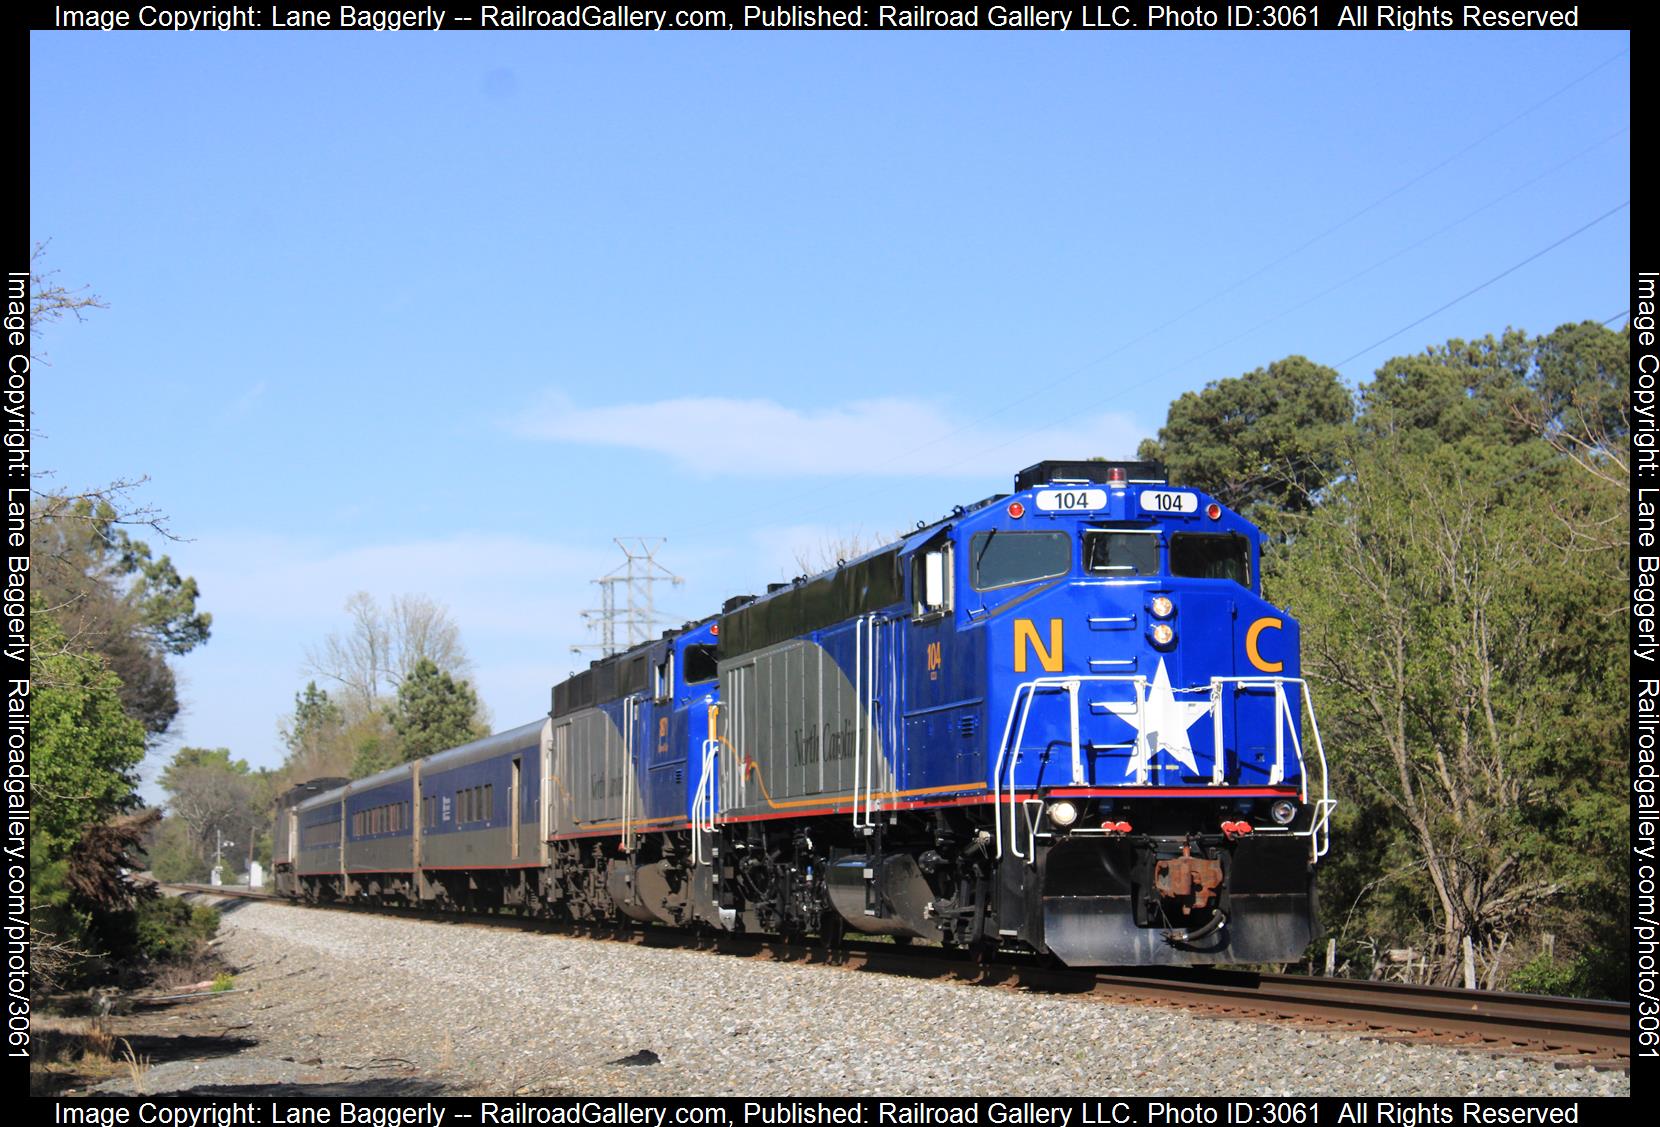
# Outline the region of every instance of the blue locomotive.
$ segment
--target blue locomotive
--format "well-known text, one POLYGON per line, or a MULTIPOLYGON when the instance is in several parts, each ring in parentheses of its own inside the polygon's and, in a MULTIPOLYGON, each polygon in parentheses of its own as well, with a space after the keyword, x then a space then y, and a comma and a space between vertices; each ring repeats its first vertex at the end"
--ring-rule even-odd
POLYGON ((312 899, 378 899, 488 910, 508 908, 581 920, 629 919, 838 940, 849 931, 934 940, 990 956, 1001 948, 1048 952, 1069 965, 1277 962, 1297 959, 1317 931, 1313 870, 1327 848, 1330 811, 1324 756, 1300 667, 1297 623, 1260 598, 1260 532, 1200 491, 1169 486, 1152 464, 1044 461, 1017 474, 1014 492, 964 507, 902 540, 824 573, 727 601, 720 614, 595 664, 557 686, 545 719, 354 783, 297 788, 279 805, 275 867, 280 891, 312 899))

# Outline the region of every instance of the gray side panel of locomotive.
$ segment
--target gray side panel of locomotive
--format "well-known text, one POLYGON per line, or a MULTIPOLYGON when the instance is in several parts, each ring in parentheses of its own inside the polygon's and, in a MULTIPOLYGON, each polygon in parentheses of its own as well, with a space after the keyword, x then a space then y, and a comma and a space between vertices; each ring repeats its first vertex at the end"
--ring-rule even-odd
POLYGON ((601 708, 590 708, 553 721, 553 806, 552 833, 557 837, 592 830, 619 832, 623 813, 625 765, 625 742, 617 723, 601 708))
MULTIPOLYGON (((725 743, 721 749, 721 812, 724 817, 766 814, 785 801, 816 797, 851 800, 855 783, 854 741, 873 737, 878 761, 868 776, 875 792, 891 791, 895 782, 880 716, 874 726, 857 700, 853 681, 818 643, 808 640, 796 640, 748 654, 720 668, 725 743)), ((865 790, 866 766, 860 753, 858 788, 865 790)))

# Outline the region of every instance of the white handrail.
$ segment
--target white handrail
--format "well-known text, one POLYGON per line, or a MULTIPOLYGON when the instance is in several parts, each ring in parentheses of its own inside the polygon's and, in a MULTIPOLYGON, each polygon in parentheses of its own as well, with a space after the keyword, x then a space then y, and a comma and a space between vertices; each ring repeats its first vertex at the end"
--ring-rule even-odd
MULTIPOLYGON (((993 805, 996 812, 995 845, 998 857, 1008 854, 1035 862, 1035 847, 1028 853, 1020 850, 1015 775, 1032 706, 1038 692, 1065 690, 1068 694, 1073 784, 1082 784, 1082 744, 1076 695, 1084 681, 1133 684, 1136 698, 1136 747, 1139 761, 1135 786, 1149 785, 1152 750, 1147 747, 1146 715, 1149 687, 1146 676, 1091 674, 1059 677, 1038 677, 1018 684, 1013 693, 993 769, 993 805), (1005 816, 1009 825, 1005 841, 1005 816)), ((1284 831, 1310 840, 1311 860, 1318 861, 1329 849, 1330 817, 1338 802, 1329 796, 1329 770, 1306 679, 1296 677, 1229 676, 1211 678, 1207 689, 1211 699, 1213 746, 1212 786, 1225 783, 1222 711, 1223 686, 1232 685, 1238 690, 1265 689, 1273 690, 1276 753, 1269 783, 1276 786, 1286 778, 1286 736, 1289 731, 1291 752, 1299 769, 1300 797, 1305 805, 1310 803, 1310 773, 1285 686, 1296 685, 1302 708, 1308 716, 1319 770, 1320 797, 1313 800, 1314 810, 1308 830, 1284 831)), ((1198 692, 1207 690, 1188 688, 1176 692, 1198 692)))
POLYGON ((700 772, 691 814, 693 863, 698 864, 705 863, 710 859, 703 849, 702 834, 715 830, 715 766, 718 759, 719 738, 709 738, 703 741, 700 772))
POLYGON ((855 830, 861 827, 859 812, 859 784, 862 754, 863 726, 860 722, 858 712, 863 696, 864 654, 863 637, 868 616, 855 619, 854 628, 855 650, 854 661, 855 677, 853 742, 852 789, 852 819, 855 830))
POLYGON ((1084 785, 1087 781, 1080 746, 1079 686, 1078 680, 1074 679, 1067 684, 1069 703, 1069 726, 1072 751, 1071 770, 1073 785, 1084 785))
MULTIPOLYGON (((852 822, 856 830, 873 829, 878 801, 875 796, 884 778, 878 767, 881 758, 877 740, 879 730, 876 718, 880 668, 879 621, 874 613, 855 620, 854 748, 852 778, 852 822)), ((891 718, 884 716, 884 728, 891 718)))
POLYGON ((1027 682, 1017 686, 1011 702, 993 771, 993 803, 997 816, 995 820, 995 843, 997 856, 1001 857, 1004 852, 1002 826, 1003 822, 1002 815, 1001 783, 1003 775, 1003 765, 1010 735, 1013 728, 1016 709, 1021 697, 1030 689, 1031 683, 1027 682))
POLYGON ((624 769, 622 813, 623 828, 622 841, 624 852, 634 853, 637 843, 633 827, 633 814, 636 797, 636 773, 634 759, 635 730, 638 718, 639 702, 637 698, 630 698, 624 701, 623 713, 624 727, 624 769))
MULTIPOLYGON (((1223 743, 1221 684, 1213 680, 1211 687, 1211 704, 1214 747, 1221 748, 1223 743)), ((1212 785, 1222 785, 1225 779, 1223 754, 1214 754, 1213 758, 1212 785)))
POLYGON ((881 777, 874 767, 878 759, 877 737, 878 731, 875 708, 878 692, 880 664, 878 657, 880 647, 876 616, 869 616, 867 655, 869 664, 866 680, 867 698, 864 704, 867 731, 865 765, 865 812, 863 826, 873 828, 875 824, 874 811, 876 806, 875 791, 881 777))

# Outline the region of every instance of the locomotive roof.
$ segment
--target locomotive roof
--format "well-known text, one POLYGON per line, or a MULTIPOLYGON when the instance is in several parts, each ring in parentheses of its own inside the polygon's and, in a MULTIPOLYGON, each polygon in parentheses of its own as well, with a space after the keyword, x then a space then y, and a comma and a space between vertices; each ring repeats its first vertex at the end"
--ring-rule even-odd
POLYGON ((294 806, 302 803, 307 797, 325 793, 345 785, 350 781, 347 777, 331 777, 311 779, 294 785, 285 790, 277 797, 276 805, 280 807, 294 806))
POLYGON ((1088 459, 1084 460, 1044 460, 1019 471, 1015 478, 1015 492, 1049 484, 1106 484, 1116 481, 1131 484, 1167 484, 1168 478, 1164 464, 1150 461, 1112 461, 1088 459))
MULTIPOLYGON (((899 559, 933 539, 940 527, 1009 498, 1010 494, 998 493, 966 506, 958 506, 932 522, 922 521, 903 538, 811 576, 798 576, 791 583, 770 585, 765 595, 728 599, 723 607, 719 644, 722 659, 749 652, 897 603, 904 595, 899 559)), ((1015 474, 1016 493, 1052 484, 1114 484, 1138 486, 1166 484, 1165 466, 1150 461, 1043 460, 1015 474)))
POLYGON ((916 530, 895 541, 812 576, 798 576, 792 583, 776 585, 764 595, 733 605, 722 615, 719 645, 722 657, 750 652, 899 602, 904 597, 899 557, 931 538, 939 527, 1002 500, 1008 494, 997 494, 966 506, 958 506, 933 522, 920 521, 916 530))
POLYGON ((617 699, 646 689, 650 680, 649 666, 660 660, 674 639, 714 622, 719 616, 712 615, 664 632, 659 638, 640 643, 626 650, 591 662, 588 669, 556 682, 554 686, 552 715, 561 716, 573 711, 617 699))

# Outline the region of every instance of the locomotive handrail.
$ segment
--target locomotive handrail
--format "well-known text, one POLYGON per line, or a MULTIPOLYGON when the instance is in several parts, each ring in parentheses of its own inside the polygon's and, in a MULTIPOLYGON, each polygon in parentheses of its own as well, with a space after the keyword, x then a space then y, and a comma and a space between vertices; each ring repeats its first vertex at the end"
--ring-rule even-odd
POLYGON ((855 621, 855 702, 852 789, 852 824, 856 830, 867 831, 875 827, 876 794, 881 777, 875 766, 878 759, 876 712, 879 673, 878 618, 877 614, 866 614, 855 621), (861 798, 861 776, 863 793, 861 798))
POLYGON ((864 699, 864 633, 870 615, 854 619, 854 640, 855 644, 854 665, 855 676, 854 693, 853 758, 852 773, 852 824, 856 830, 862 828, 859 806, 859 784, 862 750, 863 726, 858 715, 858 711, 864 699))
POLYGON ((634 827, 634 813, 637 786, 634 748, 639 709, 639 699, 632 697, 625 700, 623 710, 623 745, 624 770, 622 804, 622 845, 625 852, 632 854, 637 846, 636 833, 634 827))
POLYGON ((700 774, 691 812, 693 864, 707 863, 711 858, 705 854, 702 841, 703 832, 714 833, 716 812, 715 770, 720 744, 719 738, 711 737, 703 741, 700 774))
POLYGON ((874 777, 879 777, 874 768, 878 757, 876 707, 879 690, 880 664, 879 660, 880 646, 877 617, 873 614, 867 617, 867 651, 866 698, 863 704, 866 730, 864 772, 864 811, 863 824, 867 829, 875 826, 874 810, 876 805, 874 777))
MULTIPOLYGON (((1083 681, 1130 683, 1136 686, 1138 741, 1144 735, 1147 678, 1143 675, 1092 674, 1066 677, 1038 677, 1017 686, 1010 707, 993 774, 993 805, 999 811, 996 821, 996 845, 998 857, 1005 852, 1002 807, 1006 805, 1009 825, 1008 851, 1017 858, 1035 860, 1035 847, 1030 856, 1020 850, 1014 798, 1014 773, 1032 704, 1038 691, 1066 689, 1070 696, 1072 724, 1071 731, 1074 782, 1082 775, 1080 735, 1076 705, 1078 689, 1083 681), (1001 795, 1005 756, 1010 749, 1009 738, 1012 729, 1015 735, 1012 755, 1008 755, 1007 771, 1009 798, 1004 804, 1001 795), (1018 730, 1014 727, 1017 707, 1020 715, 1018 730)), ((1146 781, 1146 771, 1144 766, 1139 774, 1141 783, 1146 781)), ((1029 829, 1029 841, 1035 836, 1035 826, 1029 829)))
MULTIPOLYGON (((996 825, 995 847, 1000 858, 1004 853, 1036 863, 1035 825, 1028 824, 1028 852, 1022 852, 1019 839, 1020 820, 1016 812, 1015 773, 1034 699, 1040 691, 1067 691, 1068 697, 1073 786, 1085 784, 1078 707, 1078 691, 1084 682, 1106 682, 1133 685, 1136 699, 1135 749, 1145 750, 1149 679, 1140 675, 1090 674, 1034 678, 1018 685, 1013 693, 993 771, 993 801, 996 825), (1004 819, 1009 823, 1005 843, 1004 819)), ((1225 686, 1233 685, 1237 691, 1253 689, 1274 691, 1275 762, 1270 774, 1270 786, 1285 781, 1286 733, 1290 733, 1290 749, 1299 767, 1300 799, 1305 806, 1311 803, 1310 774, 1286 686, 1297 685, 1300 702, 1307 713, 1319 770, 1319 797, 1312 800, 1314 809, 1308 830, 1276 831, 1309 838, 1311 860, 1318 861, 1329 849, 1330 817, 1338 802, 1329 796, 1329 770, 1306 680, 1300 677, 1226 676, 1210 678, 1208 686, 1173 690, 1186 693, 1208 692, 1211 700, 1213 755, 1211 786, 1225 783, 1221 701, 1225 686)), ((1140 755, 1134 785, 1149 785, 1152 754, 1140 755)))

